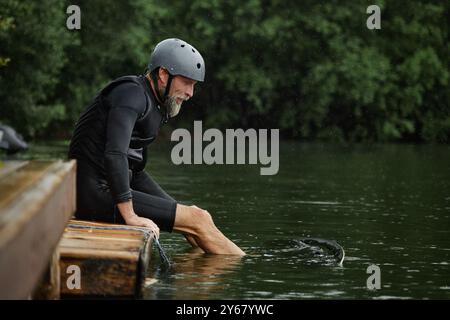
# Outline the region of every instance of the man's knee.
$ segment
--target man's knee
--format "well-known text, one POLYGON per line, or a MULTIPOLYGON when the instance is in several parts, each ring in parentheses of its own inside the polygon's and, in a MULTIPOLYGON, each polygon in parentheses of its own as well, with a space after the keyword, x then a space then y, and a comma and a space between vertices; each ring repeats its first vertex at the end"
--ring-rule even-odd
POLYGON ((208 232, 206 231, 211 231, 210 229, 215 227, 211 214, 206 210, 193 206, 191 206, 191 215, 194 225, 195 230, 196 229, 197 233, 208 232))
POLYGON ((215 227, 211 214, 206 210, 204 210, 195 206, 181 206, 178 215, 178 207, 177 210, 177 216, 175 222, 175 227, 181 231, 185 230, 189 230, 197 235, 212 230, 210 229, 215 227))

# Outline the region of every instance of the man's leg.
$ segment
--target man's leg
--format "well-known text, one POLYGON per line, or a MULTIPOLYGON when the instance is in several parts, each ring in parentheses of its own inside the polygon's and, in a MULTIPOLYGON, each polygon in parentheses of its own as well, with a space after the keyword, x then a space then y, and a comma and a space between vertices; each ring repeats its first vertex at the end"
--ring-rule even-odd
POLYGON ((193 248, 197 248, 199 247, 194 237, 188 234, 184 234, 185 239, 190 243, 193 248))
MULTIPOLYGON (((210 215, 207 211, 194 206, 188 206, 177 204, 176 209, 173 231, 183 234, 192 247, 199 247, 208 253, 219 253, 244 255, 245 253, 238 247, 221 233, 214 224, 210 215)), ((161 200, 153 197, 165 199, 174 202, 176 201, 162 189, 145 171, 133 173, 133 178, 131 182, 131 188, 137 191, 133 191, 133 202, 136 207, 136 213, 151 219, 156 223, 164 222, 163 218, 168 215, 156 214, 160 211, 159 209, 165 207, 161 200), (143 193, 149 195, 153 199, 147 199, 143 193), (157 219, 158 215, 162 219, 157 219)))
POLYGON ((188 206, 177 204, 175 220, 173 230, 193 238, 196 244, 207 253, 218 254, 246 255, 243 251, 223 234, 215 225, 210 214, 207 211, 194 206, 188 206))

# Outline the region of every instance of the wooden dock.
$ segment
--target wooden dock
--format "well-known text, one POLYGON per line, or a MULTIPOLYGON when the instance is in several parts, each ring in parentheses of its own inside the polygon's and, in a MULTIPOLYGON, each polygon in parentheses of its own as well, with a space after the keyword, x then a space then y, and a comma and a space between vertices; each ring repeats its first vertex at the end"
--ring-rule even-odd
POLYGON ((59 246, 61 278, 61 296, 68 298, 80 296, 87 297, 112 297, 137 298, 141 296, 141 290, 149 264, 151 252, 152 237, 148 230, 136 227, 83 221, 70 220, 59 246), (73 284, 73 274, 70 270, 70 265, 79 268, 80 276, 79 288, 75 288, 73 284))
POLYGON ((140 297, 151 254, 152 234, 144 228, 73 220, 76 201, 75 187, 76 167, 75 161, 39 161, 15 162, 0 162, 0 299, 51 299, 89 297, 136 298, 140 297))
POLYGON ((0 299, 27 299, 31 297, 49 266, 66 225, 75 210, 75 175, 76 165, 74 161, 67 162, 57 161, 32 161, 28 162, 3 162, 0 171, 0 299))

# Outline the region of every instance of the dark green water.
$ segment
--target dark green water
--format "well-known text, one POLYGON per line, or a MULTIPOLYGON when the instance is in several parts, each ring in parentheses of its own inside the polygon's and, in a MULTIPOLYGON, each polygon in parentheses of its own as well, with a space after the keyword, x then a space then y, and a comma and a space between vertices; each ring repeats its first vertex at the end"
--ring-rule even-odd
POLYGON ((316 298, 450 298, 450 148, 446 146, 387 145, 346 147, 330 145, 283 143, 280 150, 280 172, 274 176, 259 176, 259 166, 226 165, 218 166, 170 165, 169 151, 157 150, 148 169, 167 190, 182 203, 195 204, 209 211, 220 229, 248 253, 244 259, 196 254, 179 235, 163 234, 160 240, 176 265, 168 272, 156 272, 151 275, 160 281, 148 287, 146 298, 183 299, 241 299, 264 298, 287 299, 316 298), (337 240, 345 249, 347 256, 342 267, 320 259, 313 259, 290 241, 306 236, 337 240), (367 266, 377 264, 381 270, 381 289, 374 291, 367 290, 367 266))
POLYGON ((152 148, 148 170, 163 187, 181 203, 194 204, 207 210, 213 215, 216 225, 248 254, 245 258, 207 255, 193 251, 181 235, 162 233, 160 240, 174 264, 170 271, 160 268, 156 249, 149 277, 158 280, 146 288, 145 299, 274 299, 331 298, 335 299, 410 298, 450 298, 450 146, 383 145, 346 147, 333 145, 286 143, 280 145, 280 170, 276 176, 259 176, 259 165, 248 166, 244 165, 172 165, 170 161, 170 148, 166 145, 157 145, 152 148), (345 248, 346 256, 342 267, 325 257, 317 257, 296 246, 293 240, 303 237, 316 237, 335 240, 345 248), (377 264, 381 270, 381 290, 367 290, 367 266, 377 264))

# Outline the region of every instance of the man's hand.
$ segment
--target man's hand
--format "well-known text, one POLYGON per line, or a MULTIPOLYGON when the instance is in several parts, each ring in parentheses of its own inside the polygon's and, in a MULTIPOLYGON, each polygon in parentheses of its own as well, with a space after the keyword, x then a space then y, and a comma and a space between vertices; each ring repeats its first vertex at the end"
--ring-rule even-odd
POLYGON ((151 220, 147 218, 141 217, 140 217, 135 214, 134 216, 131 216, 126 220, 125 221, 127 225, 135 226, 144 227, 148 228, 153 231, 156 237, 159 238, 159 233, 160 231, 157 225, 151 220))
POLYGON ((134 211, 131 200, 120 203, 118 203, 117 206, 119 210, 127 225, 135 226, 144 227, 148 228, 153 231, 156 237, 159 238, 159 229, 157 225, 151 220, 143 217, 139 217, 134 211))

